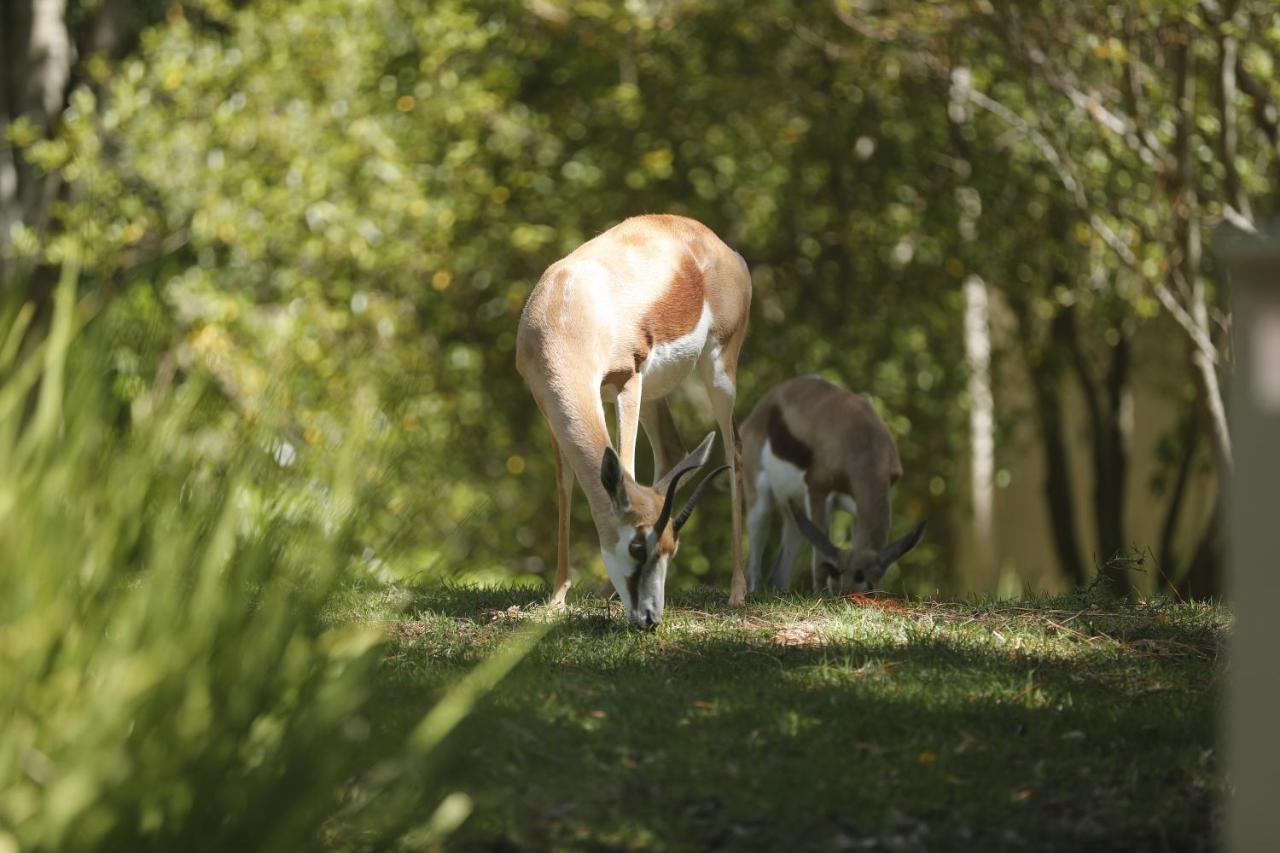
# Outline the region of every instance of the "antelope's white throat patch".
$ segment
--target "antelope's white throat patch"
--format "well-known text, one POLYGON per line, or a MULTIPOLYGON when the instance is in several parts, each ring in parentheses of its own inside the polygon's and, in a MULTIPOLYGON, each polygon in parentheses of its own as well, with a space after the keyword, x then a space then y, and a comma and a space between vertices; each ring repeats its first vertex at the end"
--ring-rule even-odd
POLYGON ((637 603, 631 600, 626 581, 634 569, 635 563, 629 553, 629 545, 635 534, 635 529, 630 525, 618 528, 619 538, 612 549, 601 548, 601 554, 611 582, 623 605, 625 613, 629 616, 637 603))

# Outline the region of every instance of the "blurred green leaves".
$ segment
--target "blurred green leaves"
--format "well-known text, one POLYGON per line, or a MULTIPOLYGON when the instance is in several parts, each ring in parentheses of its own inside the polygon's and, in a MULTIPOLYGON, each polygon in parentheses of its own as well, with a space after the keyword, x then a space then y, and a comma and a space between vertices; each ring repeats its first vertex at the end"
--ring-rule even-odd
MULTIPOLYGON (((242 447, 235 467, 195 469, 183 453, 195 385, 184 390, 165 411, 122 436, 103 417, 101 351, 81 338, 70 348, 76 318, 75 267, 68 263, 57 296, 52 332, 46 339, 34 409, 8 408, 0 421, 0 548, 6 556, 0 568, 0 722, 6 734, 0 749, 0 824, 21 849, 65 850, 247 843, 290 846, 308 835, 331 808, 333 791, 351 769, 360 744, 333 739, 360 710, 379 634, 363 627, 325 628, 318 617, 344 566, 342 525, 326 534, 317 522, 260 512, 260 501, 272 492, 271 460, 251 446, 242 447)), ((6 396, 31 385, 18 369, 2 385, 6 396)))
MULTIPOLYGON (((54 139, 40 141, 17 125, 10 137, 75 188, 59 200, 49 234, 19 227, 11 245, 28 259, 60 263, 72 234, 82 247, 86 291, 105 294, 104 319, 116 329, 115 392, 129 405, 156 374, 208 379, 219 394, 196 417, 206 453, 225 455, 235 438, 268 422, 300 494, 346 438, 361 389, 378 388, 369 451, 355 468, 358 516, 352 529, 371 571, 410 576, 426 571, 490 578, 542 574, 554 549, 552 464, 546 433, 513 367, 514 330, 523 301, 547 264, 627 215, 658 211, 689 214, 711 225, 750 262, 756 293, 738 394, 741 418, 769 386, 798 373, 819 372, 870 395, 896 431, 904 463, 900 515, 942 514, 959 496, 966 427, 959 284, 973 273, 1047 323, 1065 298, 1150 319, 1157 303, 1080 222, 1060 225, 1066 194, 1040 149, 1003 122, 956 100, 946 69, 963 68, 971 85, 1047 131, 1071 158, 1103 221, 1133 248, 1144 276, 1165 275, 1171 257, 1158 240, 1175 210, 1161 174, 1089 110, 1056 92, 1030 59, 999 46, 1043 43, 1110 97, 1133 58, 1130 44, 1110 32, 1134 20, 1154 39, 1179 9, 1086 3, 1060 21, 1045 3, 1005 16, 991 4, 633 3, 279 0, 235 3, 175 4, 120 65, 95 64, 95 93, 79 90, 54 139), (1049 282, 1049 268, 1068 270, 1067 280, 1049 282)), ((681 562, 705 567, 712 582, 727 575, 728 528, 713 524, 685 543, 681 562)), ((1172 112, 1155 79, 1139 79, 1145 130, 1167 148, 1172 112)), ((1251 192, 1266 187, 1265 161, 1242 134, 1241 177, 1251 192)), ((696 396, 678 402, 677 419, 688 436, 712 422, 696 396)), ((575 537, 574 567, 587 572, 597 558, 589 536, 575 537)), ((1245 44, 1243 64, 1257 76, 1269 67, 1266 50, 1245 44)), ((1025 355, 997 341, 996 371, 1025 355)), ((1205 190, 1218 187, 1219 168, 1202 169, 1205 190)), ((1204 42, 1200 68, 1209 70, 1213 44, 1204 42)), ((583 505, 574 530, 590 531, 583 505)))
MULTIPOLYGON (((209 453, 200 425, 211 382, 198 376, 171 388, 148 387, 132 395, 130 426, 119 427, 109 386, 109 338, 120 330, 109 321, 91 323, 93 302, 76 300, 77 266, 65 263, 50 328, 39 344, 15 360, 30 311, 9 312, 0 346, 0 651, 0 847, 25 850, 176 849, 299 849, 315 842, 321 826, 343 810, 347 828, 369 844, 386 844, 420 824, 449 790, 427 767, 453 727, 553 623, 534 624, 446 696, 423 723, 429 738, 398 745, 370 741, 371 679, 382 657, 383 629, 359 622, 334 623, 327 612, 350 577, 359 470, 375 414, 371 393, 357 393, 340 449, 314 467, 307 488, 296 488, 285 455, 262 439, 275 432, 270 425, 230 438, 226 453, 209 453)), ((422 836, 439 840, 465 818, 453 796, 422 836)))
MULTIPOLYGON (((522 302, 545 265, 625 215, 666 209, 703 218, 745 255, 755 271, 757 315, 744 366, 741 417, 769 384, 815 368, 873 395, 900 427, 907 459, 922 452, 908 432, 916 421, 947 437, 960 422, 945 395, 959 383, 957 348, 900 345, 903 324, 934 342, 945 340, 956 277, 943 271, 925 199, 940 189, 913 186, 921 145, 938 142, 901 110, 933 84, 865 77, 856 62, 830 62, 819 44, 794 32, 839 27, 827 11, 780 1, 769 25, 755 7, 695 5, 676 10, 492 2, 399 3, 266 0, 240 7, 206 3, 171 8, 163 23, 145 32, 137 53, 102 78, 100 96, 79 95, 57 138, 32 154, 73 181, 77 192, 57 207, 58 231, 82 242, 88 289, 107 291, 116 394, 130 406, 155 374, 208 379, 223 403, 202 406, 193 426, 210 458, 226 459, 238 436, 272 425, 266 441, 289 458, 287 475, 302 494, 345 440, 361 389, 379 389, 369 451, 354 471, 361 500, 353 530, 373 570, 407 575, 444 568, 486 578, 541 571, 554 547, 549 443, 513 368, 514 330, 522 302), (852 131, 860 153, 852 165, 839 135, 852 131), (940 397, 912 394, 920 375, 940 397), (500 517, 513 535, 493 535, 500 517)), ((688 562, 714 574, 726 570, 727 533, 710 527, 684 549, 688 562)), ((688 401, 679 416, 690 435, 712 419, 688 401)), ((14 245, 57 261, 58 235, 42 245, 18 239, 14 245)), ((931 465, 948 467, 950 454, 933 446, 931 465)), ((595 550, 584 543, 574 563, 585 568, 595 550)), ((922 478, 907 493, 923 496, 922 478)))

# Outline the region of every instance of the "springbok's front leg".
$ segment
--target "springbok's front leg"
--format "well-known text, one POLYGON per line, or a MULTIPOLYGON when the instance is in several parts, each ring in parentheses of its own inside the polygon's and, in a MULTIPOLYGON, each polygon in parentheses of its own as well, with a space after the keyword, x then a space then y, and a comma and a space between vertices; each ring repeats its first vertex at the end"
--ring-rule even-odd
POLYGON ((775 503, 782 518, 782 537, 768 577, 768 584, 776 590, 787 592, 790 588, 792 569, 805 544, 804 538, 792 517, 791 506, 788 501, 780 500, 775 503))
POLYGON ((747 569, 748 581, 748 592, 755 593, 762 590, 767 577, 762 579, 761 574, 771 526, 775 510, 773 495, 767 480, 753 484, 748 499, 747 523, 749 543, 749 552, 747 569))
MULTIPOLYGON (((815 527, 829 536, 830 518, 828 511, 828 492, 810 488, 808 495, 809 513, 811 520, 815 527)), ((824 565, 824 561, 816 548, 811 550, 811 575, 814 594, 820 594, 827 588, 828 572, 824 565)))
POLYGON ((634 478, 635 474, 635 450, 640 417, 643 377, 639 372, 631 374, 617 394, 616 404, 618 423, 618 454, 624 470, 634 478))

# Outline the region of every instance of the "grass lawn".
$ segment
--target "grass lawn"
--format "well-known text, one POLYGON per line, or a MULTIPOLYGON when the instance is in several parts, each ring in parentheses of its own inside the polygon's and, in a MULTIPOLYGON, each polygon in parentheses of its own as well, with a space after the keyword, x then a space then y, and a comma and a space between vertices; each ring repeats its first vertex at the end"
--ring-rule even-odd
MULTIPOLYGON (((1215 847, 1223 785, 1214 728, 1224 677, 1222 647, 1230 616, 1219 606, 1169 603, 1130 605, 1078 597, 1018 602, 853 602, 776 596, 730 612, 720 590, 673 595, 662 628, 650 635, 631 630, 603 598, 577 596, 559 624, 457 731, 440 773, 474 800, 474 813, 448 844, 451 849, 1068 850, 1201 850, 1215 847)), ((544 618, 541 592, 517 589, 404 588, 352 594, 343 606, 342 619, 387 622, 393 643, 379 685, 378 735, 400 736, 449 685, 526 620, 544 618)))

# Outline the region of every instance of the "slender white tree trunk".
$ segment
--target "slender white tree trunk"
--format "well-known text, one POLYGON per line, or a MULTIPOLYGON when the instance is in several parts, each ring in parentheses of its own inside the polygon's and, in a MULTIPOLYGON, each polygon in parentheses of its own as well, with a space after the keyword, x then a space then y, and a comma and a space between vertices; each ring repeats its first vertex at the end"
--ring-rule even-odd
POLYGON ((66 23, 66 0, 4 0, 2 51, 0 55, 0 82, 4 89, 0 104, 0 286, 6 282, 3 256, 9 244, 13 227, 39 217, 46 204, 44 177, 23 163, 20 156, 3 140, 12 121, 24 116, 42 134, 46 133, 62 109, 73 61, 73 49, 66 23))
POLYGON ((965 302, 964 335, 970 402, 971 494, 975 551, 979 572, 976 586, 981 589, 994 590, 998 581, 993 529, 994 478, 994 407, 990 373, 991 343, 988 289, 984 279, 971 274, 963 284, 965 302))

